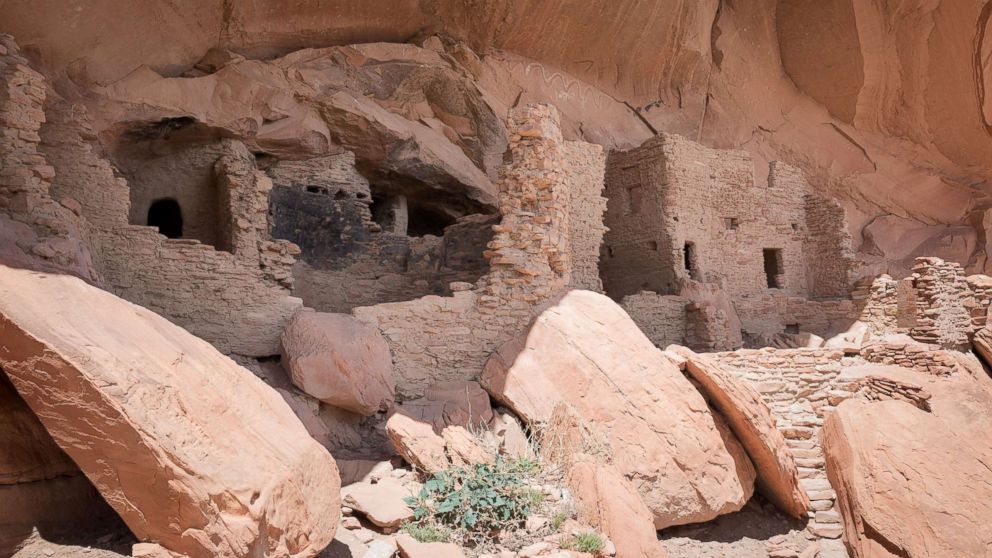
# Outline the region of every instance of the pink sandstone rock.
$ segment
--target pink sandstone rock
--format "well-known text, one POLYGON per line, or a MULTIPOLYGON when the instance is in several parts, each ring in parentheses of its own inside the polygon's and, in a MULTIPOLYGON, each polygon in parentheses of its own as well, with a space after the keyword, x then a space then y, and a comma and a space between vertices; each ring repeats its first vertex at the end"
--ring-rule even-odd
POLYGON ((663 357, 619 306, 602 294, 573 290, 540 314, 527 333, 501 346, 488 361, 481 382, 490 393, 532 425, 549 421, 556 405, 563 402, 572 406, 583 419, 599 426, 607 436, 616 468, 637 487, 653 515, 656 528, 703 521, 740 509, 753 493, 754 471, 743 449, 732 436, 724 438, 703 398, 672 362, 663 357))
POLYGON ((725 370, 713 359, 683 347, 674 346, 666 349, 680 354, 686 359, 685 368, 689 375, 698 382, 702 392, 726 420, 733 432, 744 447, 756 469, 758 488, 782 511, 796 518, 804 517, 810 505, 806 492, 799 486, 798 470, 784 438, 777 427, 775 418, 759 393, 748 384, 725 370))
POLYGON ((407 415, 401 410, 397 410, 386 422, 386 433, 397 453, 412 465, 428 473, 433 473, 444 469, 449 466, 445 451, 445 443, 443 438, 437 434, 429 423, 423 422, 407 415))
POLYGON ((0 365, 55 441, 82 470, 139 539, 194 558, 221 556, 246 557, 261 554, 306 558, 316 555, 332 540, 340 511, 338 473, 332 457, 308 434, 278 393, 203 341, 153 313, 73 278, 0 267, 0 365))
POLYGON ((436 383, 427 388, 424 397, 413 400, 405 401, 400 405, 406 413, 432 425, 437 432, 441 432, 446 426, 455 425, 470 428, 479 428, 487 425, 494 419, 489 396, 476 381, 446 381, 436 383))
POLYGON ((380 527, 387 528, 395 528, 414 517, 414 513, 407 505, 404 499, 413 495, 410 490, 392 479, 384 479, 378 483, 360 482, 344 487, 341 491, 343 504, 352 508, 368 518, 371 522, 380 527))
POLYGON ((576 461, 569 470, 568 483, 580 508, 579 519, 597 528, 614 543, 618 556, 629 558, 663 558, 667 556, 657 539, 652 512, 645 506, 635 487, 611 465, 597 463, 590 459, 576 456, 576 461))
POLYGON ((403 534, 396 538, 397 545, 402 558, 464 558, 465 554, 458 545, 450 543, 422 543, 418 542, 409 535, 403 534))
POLYGON ((291 321, 282 336, 283 362, 294 384, 306 393, 330 405, 368 416, 386 408, 392 402, 395 390, 391 355, 388 346, 377 329, 346 314, 299 312, 291 321))
POLYGON ((992 548, 992 487, 989 482, 992 445, 988 431, 973 430, 965 423, 958 423, 927 412, 901 401, 869 402, 852 398, 842 403, 827 419, 821 432, 828 476, 834 489, 843 519, 845 540, 853 558, 918 558, 942 556, 989 556, 992 548))

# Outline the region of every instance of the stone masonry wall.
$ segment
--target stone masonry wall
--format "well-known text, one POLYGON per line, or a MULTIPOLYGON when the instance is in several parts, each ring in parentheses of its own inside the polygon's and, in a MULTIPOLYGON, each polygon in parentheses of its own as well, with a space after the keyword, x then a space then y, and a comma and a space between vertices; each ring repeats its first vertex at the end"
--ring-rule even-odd
POLYGON ((686 309, 689 299, 673 295, 661 295, 648 291, 642 291, 636 294, 624 296, 621 305, 631 318, 652 342, 657 347, 664 348, 671 344, 686 345, 687 314, 686 309))
POLYGON ((646 142, 639 148, 627 151, 611 151, 607 157, 605 194, 607 198, 607 207, 604 220, 608 229, 604 236, 600 264, 600 272, 606 293, 615 300, 645 290, 663 294, 674 294, 677 285, 674 270, 682 261, 672 259, 671 251, 662 249, 665 234, 661 216, 662 190, 653 186, 665 180, 663 166, 654 163, 662 158, 663 142, 658 138, 646 142))
POLYGON ((486 250, 491 272, 482 277, 475 287, 466 283, 453 283, 451 297, 428 296, 415 300, 355 308, 352 312, 359 319, 378 326, 392 349, 399 398, 410 399, 421 396, 432 383, 449 380, 475 378, 480 374, 490 354, 497 346, 523 331, 542 305, 567 290, 572 280, 572 253, 569 240, 570 173, 565 170, 572 164, 569 154, 588 154, 591 150, 563 149, 557 109, 546 105, 531 105, 510 111, 510 159, 500 172, 500 208, 503 218, 486 250))
POLYGON ((910 335, 918 341, 940 345, 945 348, 962 348, 967 347, 974 332, 971 310, 975 305, 974 295, 970 288, 960 265, 952 262, 945 262, 938 258, 924 258, 916 258, 912 279, 917 293, 916 325, 910 331, 910 335))
POLYGON ((566 156, 569 163, 566 167, 570 210, 569 215, 569 235, 571 253, 572 279, 571 286, 575 288, 603 292, 599 271, 600 248, 606 228, 604 222, 607 200, 602 196, 604 185, 602 178, 605 171, 606 158, 601 146, 582 142, 569 141, 565 143, 566 156))
POLYGON ((18 47, 10 36, 0 34, 0 262, 42 270, 70 273, 96 283, 100 281, 89 250, 87 229, 80 218, 78 203, 68 199, 53 200, 52 188, 56 173, 39 148, 41 141, 39 131, 45 122, 44 104, 47 94, 47 87, 43 76, 28 66, 27 60, 19 55, 18 47))

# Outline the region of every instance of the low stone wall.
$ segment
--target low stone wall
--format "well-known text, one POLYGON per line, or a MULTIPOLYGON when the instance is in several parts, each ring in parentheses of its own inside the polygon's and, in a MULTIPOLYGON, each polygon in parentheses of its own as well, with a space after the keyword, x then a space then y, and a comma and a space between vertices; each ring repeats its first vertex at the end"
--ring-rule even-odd
POLYGON ((196 335, 210 342, 221 351, 249 356, 267 356, 279 353, 279 337, 292 315, 302 307, 301 299, 288 296, 287 290, 264 279, 262 268, 245 266, 236 256, 192 240, 166 239, 153 228, 127 225, 112 229, 95 230, 93 241, 95 249, 100 254, 101 268, 111 292, 162 315, 196 335))
POLYGON ((733 301, 746 333, 754 335, 782 333, 789 326, 794 326, 797 330, 811 333, 827 338, 847 330, 858 317, 858 306, 850 299, 811 300, 801 297, 787 295, 783 293, 768 293, 763 294, 740 296, 733 301))
POLYGON ((959 370, 959 365, 956 359, 947 351, 928 348, 927 346, 915 343, 904 343, 876 342, 864 346, 861 351, 862 357, 869 362, 890 365, 897 365, 940 376, 949 375, 959 370))

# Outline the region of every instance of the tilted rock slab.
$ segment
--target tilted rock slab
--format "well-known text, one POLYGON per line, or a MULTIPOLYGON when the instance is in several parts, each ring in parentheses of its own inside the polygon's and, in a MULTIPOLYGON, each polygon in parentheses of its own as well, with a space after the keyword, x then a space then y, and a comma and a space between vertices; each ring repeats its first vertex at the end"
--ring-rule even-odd
POLYGON ((340 512, 338 471, 332 458, 307 432, 278 393, 208 344, 159 316, 72 277, 0 268, 0 366, 59 446, 72 458, 139 539, 194 558, 272 556, 310 558, 331 543, 340 512))
POLYGON ((395 388, 391 353, 388 345, 377 328, 346 314, 323 313, 303 311, 296 314, 282 335, 283 364, 295 385, 307 394, 332 406, 368 416, 386 408, 393 400, 395 388))
POLYGON ((660 353, 616 302, 594 292, 574 290, 543 312, 535 321, 527 333, 503 345, 488 361, 482 379, 483 387, 532 425, 547 422, 560 401, 571 405, 581 417, 606 434, 617 470, 637 488, 654 517, 655 528, 706 521, 741 508, 752 495, 755 472, 743 449, 732 436, 723 437, 706 402, 676 366, 660 353))
POLYGON ((684 347, 675 346, 666 348, 666 353, 673 351, 685 359, 685 369, 699 385, 701 390, 721 414, 745 449, 756 470, 758 487, 780 510, 797 518, 805 517, 810 505, 809 498, 799 484, 798 470, 783 436, 776 426, 776 421, 767 405, 753 387, 724 369, 710 357, 698 354, 684 347))
POLYGON ((853 558, 990 557, 992 553, 992 449, 990 433, 978 434, 966 424, 955 424, 905 402, 892 400, 877 402, 852 399, 842 402, 827 419, 821 432, 828 476, 835 491, 843 519, 845 540, 853 558))

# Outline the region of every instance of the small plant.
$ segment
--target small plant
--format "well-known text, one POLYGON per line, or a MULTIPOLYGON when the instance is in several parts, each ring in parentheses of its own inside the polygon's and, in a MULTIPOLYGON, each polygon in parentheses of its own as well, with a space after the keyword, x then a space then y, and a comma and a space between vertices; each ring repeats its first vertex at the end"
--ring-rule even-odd
POLYGON ((597 554, 603 550, 605 544, 602 538, 597 533, 591 532, 582 532, 562 541, 561 548, 590 554, 597 554))
POLYGON ((562 511, 555 514, 552 518, 550 524, 551 524, 552 532, 556 533, 560 531, 564 523, 568 520, 570 516, 566 513, 562 511))
POLYGON ((449 530, 435 526, 427 525, 421 525, 414 523, 407 523, 402 527, 401 531, 409 535, 417 541, 423 543, 444 542, 448 542, 452 536, 449 530))
POLYGON ((537 463, 527 460, 504 460, 498 458, 494 464, 478 464, 463 468, 454 468, 436 473, 427 480, 418 494, 407 498, 406 503, 414 509, 414 520, 406 529, 432 529, 452 533, 464 541, 479 541, 492 540, 501 530, 518 528, 544 500, 543 493, 526 485, 527 477, 538 469, 537 463))

